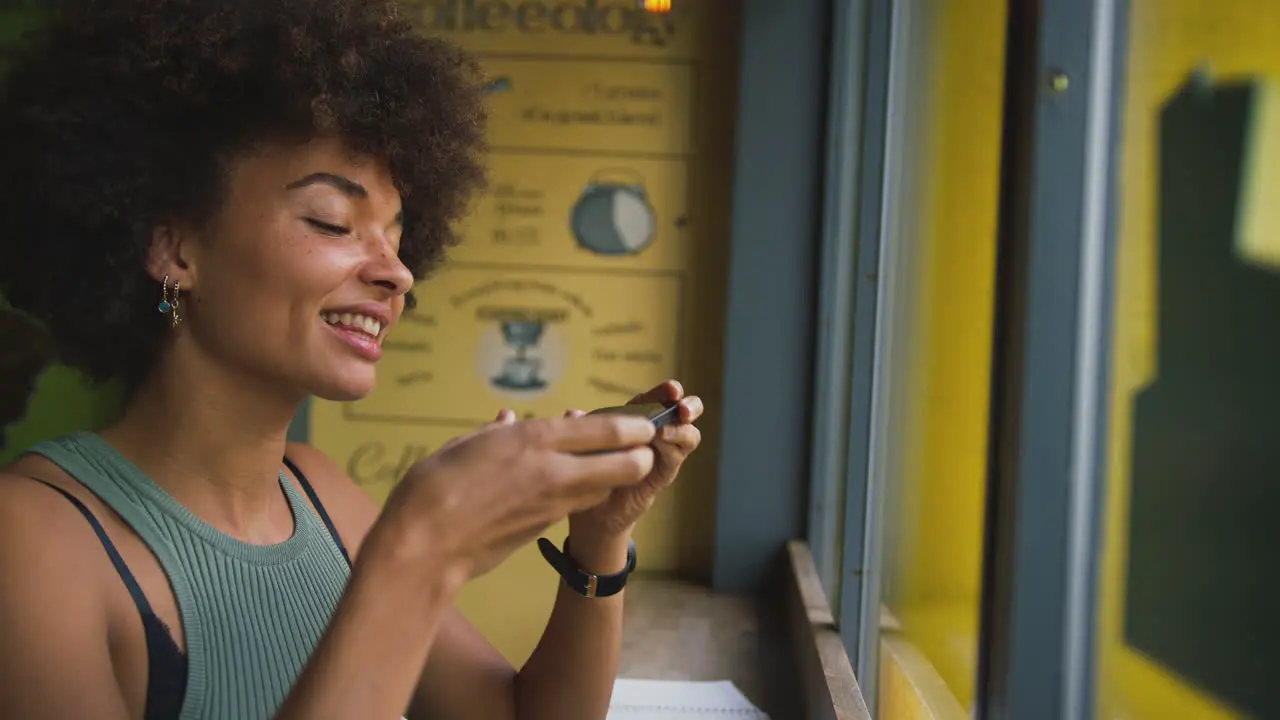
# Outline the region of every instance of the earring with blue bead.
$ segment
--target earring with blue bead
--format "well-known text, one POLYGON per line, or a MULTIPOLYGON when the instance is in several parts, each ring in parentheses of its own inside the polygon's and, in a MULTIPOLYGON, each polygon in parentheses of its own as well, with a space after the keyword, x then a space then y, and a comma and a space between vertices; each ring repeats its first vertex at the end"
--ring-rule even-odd
POLYGON ((161 314, 170 315, 172 326, 176 328, 181 321, 179 297, 180 289, 180 281, 174 279, 172 291, 170 293, 169 284, 169 276, 166 275, 162 281, 162 297, 157 309, 161 314))

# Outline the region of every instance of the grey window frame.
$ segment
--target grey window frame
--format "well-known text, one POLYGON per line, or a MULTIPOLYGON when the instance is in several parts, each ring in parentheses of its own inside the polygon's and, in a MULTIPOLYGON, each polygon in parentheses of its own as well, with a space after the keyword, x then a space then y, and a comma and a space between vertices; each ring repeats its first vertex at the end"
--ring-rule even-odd
POLYGON ((906 125, 915 66, 910 56, 921 51, 911 30, 912 0, 835 0, 827 133, 827 180, 825 184, 810 484, 809 540, 843 640, 869 708, 877 708, 885 520, 885 491, 890 476, 892 363, 886 362, 907 279, 895 238, 901 234, 899 213, 904 200, 903 169, 909 162, 910 129, 906 125))
POLYGON ((1093 717, 1098 576, 1103 521, 1118 187, 1119 142, 1128 18, 1126 0, 1043 0, 1039 3, 1010 3, 1006 83, 1005 144, 1002 177, 996 361, 993 369, 992 448, 977 701, 979 719, 1034 718, 1073 720, 1093 717))
MULTIPOLYGON (((811 496, 833 497, 832 481, 843 484, 842 523, 817 516, 824 507, 811 503, 810 540, 820 560, 818 566, 837 578, 829 589, 840 632, 868 706, 874 713, 878 703, 879 651, 887 484, 893 471, 888 460, 894 440, 891 432, 893 368, 888 359, 908 277, 896 239, 901 235, 901 203, 908 200, 903 171, 910 162, 908 108, 919 38, 911 32, 912 0, 856 0, 843 9, 847 22, 837 24, 833 51, 830 123, 827 200, 829 209, 824 244, 824 278, 820 332, 845 337, 821 344, 814 404, 822 411, 824 398, 842 399, 843 423, 824 434, 815 433, 811 496), (840 527, 838 552, 828 546, 832 524, 840 527), (852 269, 846 278, 825 265, 837 261, 852 269), (856 141, 839 143, 840 133, 854 134, 856 141), (843 452, 839 465, 829 457, 843 452), (841 371, 848 373, 843 382, 834 375, 841 371), (843 253, 832 247, 844 242, 843 253)), ((840 416, 828 407, 825 415, 815 415, 815 428, 840 416)))

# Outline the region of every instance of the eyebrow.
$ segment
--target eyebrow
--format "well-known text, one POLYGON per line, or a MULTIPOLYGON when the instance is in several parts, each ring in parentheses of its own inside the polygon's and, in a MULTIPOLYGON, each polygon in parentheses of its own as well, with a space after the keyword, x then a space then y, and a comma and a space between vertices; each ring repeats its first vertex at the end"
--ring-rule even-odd
MULTIPOLYGON (((359 183, 337 174, 322 172, 316 172, 308 175, 287 185, 285 191, 291 191, 315 184, 327 184, 337 189, 347 195, 361 199, 367 199, 369 195, 365 187, 359 183)), ((404 213, 402 209, 395 216, 393 223, 397 225, 403 226, 404 213)))
POLYGON ((346 195, 362 199, 367 199, 369 195, 364 186, 352 180, 336 174, 324 172, 317 172, 306 176, 287 185, 285 189, 291 191, 315 184, 328 184, 346 195))

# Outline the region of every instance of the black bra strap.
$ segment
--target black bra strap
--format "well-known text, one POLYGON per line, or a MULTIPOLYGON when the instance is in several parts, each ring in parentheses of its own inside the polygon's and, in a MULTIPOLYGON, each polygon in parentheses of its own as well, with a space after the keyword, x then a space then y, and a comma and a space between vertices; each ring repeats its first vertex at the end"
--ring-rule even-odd
POLYGON ((349 565, 351 565, 351 559, 330 517, 313 488, 305 476, 293 462, 286 457, 284 463, 295 477, 317 512, 321 520, 349 565))
POLYGON ((62 495, 75 506, 90 524, 133 600, 137 609, 142 616, 154 615, 150 605, 134 576, 110 539, 99 521, 81 500, 62 488, 38 478, 28 478, 49 487, 62 495))

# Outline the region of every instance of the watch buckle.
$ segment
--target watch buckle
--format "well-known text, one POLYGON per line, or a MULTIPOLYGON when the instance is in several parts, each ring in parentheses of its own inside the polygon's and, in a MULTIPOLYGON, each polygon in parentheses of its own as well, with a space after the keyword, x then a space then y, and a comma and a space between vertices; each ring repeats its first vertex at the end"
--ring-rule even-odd
POLYGON ((597 596, 598 588, 598 576, 594 574, 587 574, 586 591, 585 596, 588 598, 594 598, 597 596))

